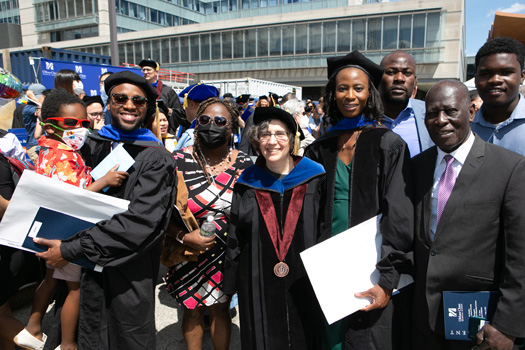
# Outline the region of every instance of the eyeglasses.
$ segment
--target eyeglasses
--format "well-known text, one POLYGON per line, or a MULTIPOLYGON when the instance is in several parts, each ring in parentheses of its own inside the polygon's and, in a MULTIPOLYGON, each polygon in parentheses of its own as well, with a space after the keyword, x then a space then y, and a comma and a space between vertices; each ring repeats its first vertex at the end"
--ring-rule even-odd
POLYGON ((103 116, 103 112, 96 112, 92 113, 87 113, 88 115, 94 117, 98 117, 96 118, 103 116))
POLYGON ((62 122, 64 126, 69 127, 76 127, 80 126, 86 128, 90 127, 91 121, 85 119, 68 118, 56 117, 52 117, 44 120, 45 122, 52 121, 62 122))
POLYGON ((283 143, 289 140, 289 133, 285 131, 279 131, 272 134, 273 133, 266 132, 259 134, 259 138, 260 142, 265 142, 263 143, 269 142, 272 136, 275 136, 277 142, 283 143))
POLYGON ((199 124, 199 125, 203 125, 203 126, 208 124, 213 120, 214 124, 220 127, 224 127, 229 124, 230 124, 227 118, 222 116, 216 116, 212 118, 211 116, 207 115, 200 115, 197 120, 199 124))
POLYGON ((145 105, 148 101, 147 98, 141 96, 135 95, 137 96, 130 97, 127 95, 118 93, 115 93, 111 94, 114 103, 115 103, 119 105, 125 105, 130 98, 132 98, 131 99, 135 106, 141 107, 145 105))

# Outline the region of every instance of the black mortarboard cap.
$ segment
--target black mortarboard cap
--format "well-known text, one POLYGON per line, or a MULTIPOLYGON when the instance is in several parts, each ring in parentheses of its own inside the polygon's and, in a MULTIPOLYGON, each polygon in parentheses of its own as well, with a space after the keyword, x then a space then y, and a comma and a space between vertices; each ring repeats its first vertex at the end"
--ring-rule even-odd
POLYGON ((336 73, 340 70, 344 68, 348 68, 353 67, 358 68, 364 71, 369 76, 373 83, 376 88, 378 87, 382 79, 384 68, 378 65, 366 57, 357 50, 355 50, 344 56, 331 57, 327 58, 327 74, 329 79, 336 73))

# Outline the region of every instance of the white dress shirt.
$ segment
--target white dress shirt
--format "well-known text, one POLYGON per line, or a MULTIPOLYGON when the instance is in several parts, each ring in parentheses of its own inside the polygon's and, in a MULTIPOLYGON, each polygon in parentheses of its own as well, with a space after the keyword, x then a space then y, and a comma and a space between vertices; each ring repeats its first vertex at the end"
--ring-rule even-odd
POLYGON ((433 182, 431 205, 432 214, 431 215, 430 230, 431 238, 433 241, 437 226, 437 212, 439 181, 446 168, 446 162, 444 159, 445 155, 449 154, 455 159, 452 163, 455 178, 456 180, 472 147, 475 137, 471 131, 469 135, 463 144, 454 151, 450 153, 443 152, 439 147, 437 149, 438 153, 436 161, 433 182))

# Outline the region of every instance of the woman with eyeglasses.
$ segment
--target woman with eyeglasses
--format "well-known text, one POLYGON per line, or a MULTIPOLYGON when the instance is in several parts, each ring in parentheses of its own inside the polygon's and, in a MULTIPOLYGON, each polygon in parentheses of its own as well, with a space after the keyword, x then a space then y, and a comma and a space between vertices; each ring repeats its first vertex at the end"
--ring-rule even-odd
MULTIPOLYGON (((174 156, 177 163, 177 170, 183 177, 182 182, 179 176, 179 187, 185 183, 188 195, 186 207, 189 212, 192 227, 170 226, 167 233, 168 237, 174 237, 183 250, 182 259, 170 259, 175 264, 168 269, 167 278, 168 291, 179 303, 183 309, 182 328, 185 341, 189 350, 201 349, 204 324, 204 313, 207 308, 210 317, 212 342, 216 350, 229 348, 231 328, 231 319, 229 307, 230 298, 222 290, 224 256, 226 245, 227 228, 229 221, 233 187, 240 172, 253 163, 248 156, 232 147, 233 139, 232 131, 238 128, 237 115, 232 105, 217 98, 209 98, 200 104, 197 113, 194 145, 175 152, 174 156), (200 228, 206 220, 211 220, 215 227, 215 234, 210 237, 202 237, 200 228)), ((178 194, 177 202, 181 201, 178 194)))
POLYGON ((91 126, 92 130, 99 130, 105 125, 104 120, 104 104, 100 96, 96 95, 97 96, 84 96, 82 99, 86 106, 87 117, 91 122, 91 126))
MULTIPOLYGON (((401 272, 410 272, 410 255, 413 231, 413 209, 410 198, 409 160, 410 156, 407 146, 401 137, 381 125, 383 107, 377 88, 382 79, 383 69, 356 50, 344 56, 328 58, 328 81, 324 98, 326 113, 329 119, 328 130, 306 149, 305 156, 323 165, 327 173, 327 202, 323 209, 327 224, 323 226, 322 239, 327 239, 382 213, 380 228, 383 237, 381 248, 381 258, 376 266, 380 276, 377 284, 366 291, 335 291, 338 298, 359 298, 368 298, 372 301, 368 306, 338 322, 329 326, 325 324, 326 335, 323 349, 392 349, 393 339, 402 335, 392 331, 393 306, 390 300, 392 290, 397 287, 401 272)), ((353 271, 362 267, 349 265, 347 278, 352 278, 353 271)), ((332 268, 324 265, 320 260, 320 268, 332 268)))
POLYGON ((248 132, 253 149, 259 154, 256 164, 245 170, 238 179, 234 191, 226 257, 224 291, 228 294, 238 293, 239 301, 241 340, 242 349, 320 349, 322 324, 322 316, 299 254, 303 250, 316 244, 320 235, 320 228, 322 223, 321 210, 324 204, 325 171, 321 165, 308 159, 296 156, 300 142, 304 137, 302 130, 291 114, 279 107, 255 108, 254 125, 248 132))

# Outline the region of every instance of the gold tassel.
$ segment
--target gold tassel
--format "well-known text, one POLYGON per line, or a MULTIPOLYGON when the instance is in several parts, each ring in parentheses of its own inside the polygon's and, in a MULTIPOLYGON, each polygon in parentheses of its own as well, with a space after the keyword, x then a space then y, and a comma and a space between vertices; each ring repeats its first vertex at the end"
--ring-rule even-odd
POLYGON ((155 115, 156 129, 154 132, 158 139, 162 142, 162 136, 160 131, 159 116, 159 112, 158 103, 156 103, 156 111, 155 115))
POLYGON ((298 155, 298 154, 300 147, 300 137, 299 126, 296 122, 296 128, 297 126, 296 133, 294 139, 294 147, 292 153, 294 156, 298 155))
POLYGON ((183 105, 183 109, 186 109, 188 107, 188 103, 187 98, 188 94, 196 87, 202 83, 198 83, 188 91, 189 92, 185 94, 184 97, 183 105))

